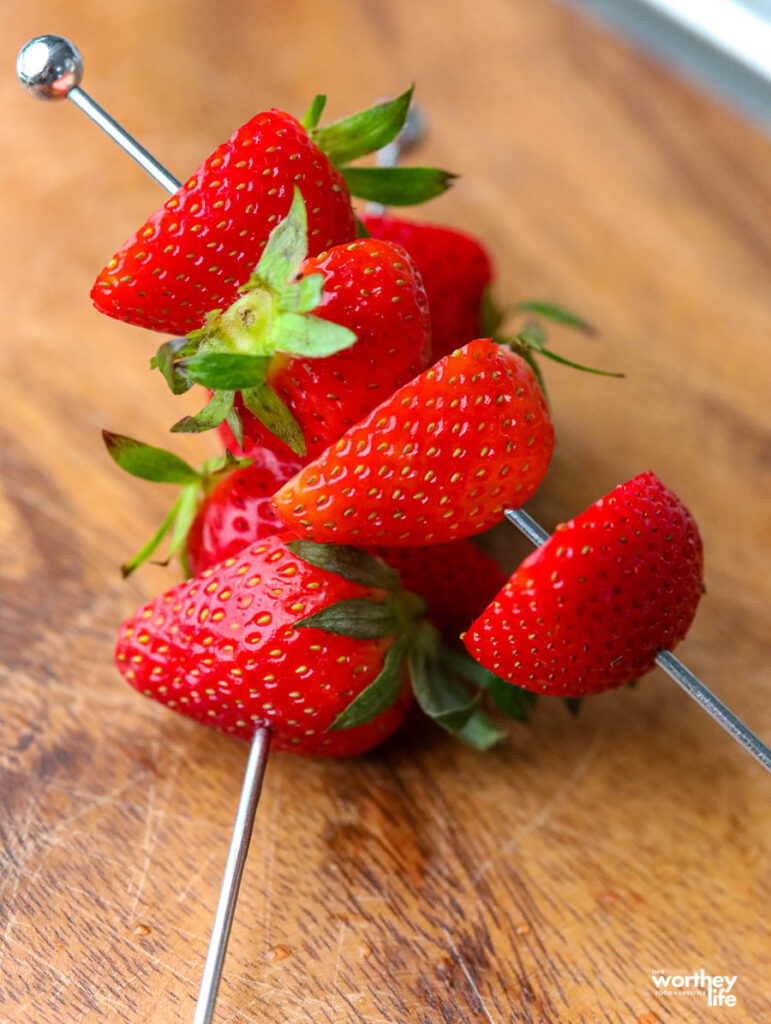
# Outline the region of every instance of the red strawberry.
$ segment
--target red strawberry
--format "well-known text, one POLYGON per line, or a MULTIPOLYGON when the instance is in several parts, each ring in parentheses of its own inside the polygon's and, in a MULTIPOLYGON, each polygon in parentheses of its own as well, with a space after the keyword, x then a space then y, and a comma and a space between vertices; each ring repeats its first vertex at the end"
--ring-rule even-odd
POLYGON ((316 253, 356 237, 356 227, 347 187, 341 175, 309 137, 302 125, 289 115, 275 109, 256 115, 219 146, 170 199, 121 247, 98 276, 91 293, 96 308, 110 316, 157 331, 183 335, 202 326, 209 310, 230 306, 257 263, 273 227, 288 213, 295 185, 300 186, 308 207, 310 252, 316 253))
POLYGON ((395 393, 292 479, 274 496, 279 516, 294 531, 315 540, 370 545, 418 546, 458 539, 485 530, 499 520, 505 507, 519 507, 534 493, 545 473, 553 448, 553 429, 543 395, 530 369, 522 359, 487 339, 480 339, 451 354, 395 393))
POLYGON ((489 255, 481 243, 468 234, 444 226, 405 220, 389 216, 364 216, 363 221, 372 237, 397 243, 403 246, 415 261, 424 282, 431 312, 433 358, 438 359, 460 347, 484 330, 482 317, 484 296, 491 283, 493 271, 489 255))
MULTIPOLYGON (((254 449, 254 464, 233 471, 219 481, 203 501, 188 534, 187 545, 188 566, 195 576, 229 557, 235 556, 255 542, 285 529, 269 503, 272 495, 299 467, 297 463, 281 462, 269 451, 254 449)), ((453 543, 422 548, 379 547, 371 551, 398 572, 404 588, 417 594, 427 602, 429 619, 443 632, 456 634, 467 627, 505 584, 505 575, 496 562, 471 541, 462 540, 453 543)))
POLYGON ((377 558, 348 547, 322 546, 276 534, 165 593, 139 611, 121 627, 116 652, 117 667, 134 688, 195 719, 248 740, 260 724, 273 729, 275 747, 309 755, 349 755, 361 753, 386 739, 401 723, 411 702, 410 684, 420 706, 441 727, 483 750, 503 735, 478 707, 478 699, 456 677, 477 678, 479 666, 442 649, 435 630, 421 618, 424 602, 400 587, 397 574, 377 558))
MULTIPOLYGON (((291 412, 303 435, 308 458, 313 458, 394 391, 422 371, 429 364, 431 340, 430 325, 426 295, 414 263, 404 250, 392 243, 362 239, 305 260, 299 271, 299 280, 320 274, 324 280, 320 304, 313 309, 315 316, 353 331, 358 341, 350 347, 323 358, 308 358, 281 353, 272 357, 265 380, 291 412)), ((253 445, 270 447, 286 456, 290 450, 238 401, 237 406, 243 425, 246 454, 251 454, 253 445)), ((221 425, 222 436, 231 451, 239 448, 227 424, 221 425)))
POLYGON ((623 484, 571 521, 557 527, 551 539, 525 560, 493 602, 465 634, 464 641, 472 656, 488 669, 519 686, 549 694, 578 696, 618 686, 653 669, 658 650, 673 649, 689 629, 702 593, 703 560, 702 545, 695 519, 679 499, 649 471, 623 484))
POLYGON ((313 254, 357 237, 349 193, 385 201, 420 202, 447 189, 452 177, 444 172, 417 168, 384 169, 349 167, 351 161, 392 141, 403 125, 411 99, 411 89, 397 98, 323 127, 317 127, 326 98, 318 95, 301 123, 288 114, 275 109, 256 115, 217 149, 170 199, 124 244, 98 276, 91 295, 97 308, 108 315, 157 331, 185 335, 202 326, 209 311, 228 308, 237 298, 239 286, 248 280, 265 247, 271 230, 288 213, 294 191, 298 186, 308 205, 309 251, 313 254))
POLYGON ((235 556, 258 541, 282 531, 283 527, 270 504, 274 492, 300 468, 297 459, 283 460, 268 450, 255 451, 255 463, 234 470, 219 480, 202 501, 188 533, 186 544, 188 566, 192 574, 196 575, 226 559, 235 556))
POLYGON ((470 624, 493 598, 505 582, 505 575, 496 561, 469 540, 461 540, 450 543, 417 548, 393 547, 372 549, 378 555, 398 572, 403 586, 423 598, 427 605, 427 614, 433 624, 444 633, 456 636, 470 624))
MULTIPOLYGON (((410 606, 403 596, 393 596, 382 586, 376 562, 373 578, 381 586, 368 586, 346 580, 299 557, 276 535, 156 598, 121 627, 116 652, 117 666, 134 688, 201 722, 248 740, 258 725, 267 724, 274 730, 274 747, 309 755, 344 755, 361 753, 386 739, 399 726, 411 702, 409 688, 402 683, 403 669, 398 664, 388 707, 365 723, 341 731, 327 732, 346 707, 383 672, 388 653, 398 642, 397 620, 410 621, 410 606), (356 606, 348 615, 362 622, 365 603, 371 622, 382 627, 359 639, 309 624, 308 618, 331 607, 344 610, 356 606)), ((339 622, 330 628, 345 629, 339 622)))
MULTIPOLYGON (((271 507, 270 500, 275 491, 300 468, 296 460, 284 462, 266 449, 254 449, 252 464, 233 470, 218 481, 200 504, 187 538, 187 562, 192 573, 197 575, 227 558, 235 556, 257 541, 282 531, 284 527, 271 507)), ((398 572, 403 587, 417 594, 427 602, 429 619, 442 631, 456 634, 467 627, 504 584, 505 576, 497 563, 472 542, 464 540, 448 544, 422 548, 377 548, 372 551, 398 572)))

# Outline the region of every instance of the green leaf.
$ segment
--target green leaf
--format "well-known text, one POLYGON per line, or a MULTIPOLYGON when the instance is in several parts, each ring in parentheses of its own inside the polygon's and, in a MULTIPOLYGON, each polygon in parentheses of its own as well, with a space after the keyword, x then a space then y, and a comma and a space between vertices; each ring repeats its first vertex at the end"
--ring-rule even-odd
POLYGON ((509 717, 522 723, 528 723, 530 715, 530 709, 537 699, 537 695, 502 679, 491 673, 487 688, 490 695, 497 708, 509 717))
POLYGON ((533 351, 525 346, 515 346, 518 353, 530 367, 548 403, 548 395, 542 372, 533 351))
POLYGON ((534 322, 529 322, 516 336, 516 341, 526 347, 539 352, 543 352, 546 339, 546 333, 540 325, 534 322))
POLYGON ((448 731, 455 734, 465 726, 474 710, 477 702, 451 673, 447 672, 424 651, 419 649, 410 655, 409 666, 413 689, 417 701, 423 712, 448 731))
POLYGON ((233 352, 205 352, 186 359, 180 364, 192 381, 216 391, 233 391, 257 386, 264 382, 267 365, 269 361, 267 357, 233 352))
POLYGON ((244 436, 243 423, 238 411, 233 404, 225 417, 225 421, 230 429, 238 445, 243 452, 244 449, 244 436))
POLYGON ((151 446, 126 436, 103 430, 102 434, 109 456, 124 470, 134 476, 150 481, 177 484, 197 483, 201 475, 184 460, 174 454, 163 449, 151 446))
POLYGON ((197 343, 187 338, 176 338, 162 344, 158 349, 150 364, 151 368, 158 368, 164 377, 172 393, 177 395, 186 392, 192 385, 192 381, 182 372, 177 368, 176 361, 181 355, 191 354, 197 350, 197 343))
POLYGON ((310 133, 315 143, 322 149, 333 164, 340 166, 381 148, 396 138, 405 122, 411 101, 414 85, 394 100, 385 102, 341 119, 323 128, 317 128, 310 133))
POLYGON ((583 699, 582 697, 567 697, 563 698, 563 702, 573 716, 578 716, 583 699))
POLYGON ((408 638, 399 638, 386 652, 383 669, 373 682, 356 697, 335 719, 328 731, 336 731, 361 725, 371 720, 391 707, 397 698, 402 687, 404 659, 408 645, 408 638))
MULTIPOLYGON (((242 398, 246 407, 262 424, 270 433, 277 437, 299 456, 304 457, 306 453, 305 440, 299 425, 287 406, 269 385, 265 384, 259 387, 242 391, 242 398)), ((239 442, 243 448, 243 429, 239 442)))
POLYGON ((293 628, 315 628, 338 635, 363 640, 380 639, 397 633, 399 628, 391 603, 374 601, 367 598, 349 598, 340 600, 316 613, 294 623, 293 628))
POLYGON ((255 270, 255 276, 271 288, 277 291, 283 288, 296 274, 308 251, 308 229, 305 203, 299 188, 295 186, 291 205, 287 214, 272 231, 255 270))
POLYGON ((282 312, 306 313, 316 308, 322 302, 324 278, 321 273, 309 275, 294 283, 283 288, 278 297, 277 308, 282 312))
POLYGON ((580 330, 588 334, 597 333, 594 327, 578 315, 555 304, 538 300, 516 302, 514 309, 521 312, 531 312, 552 320, 580 330))
POLYGON ((234 391, 215 391, 206 406, 195 415, 183 417, 170 428, 172 433, 197 433, 216 428, 229 414, 233 407, 234 391))
POLYGON ((284 312, 277 317, 270 338, 270 343, 274 350, 296 355, 316 358, 325 357, 347 348, 354 344, 358 337, 353 331, 338 324, 312 315, 289 312, 284 312))
POLYGON ((358 216, 356 216, 357 238, 367 238, 372 237, 366 226, 360 219, 358 216))
POLYGON ((327 100, 326 95, 320 94, 315 96, 301 121, 302 126, 309 132, 317 126, 326 104, 327 100))
POLYGON ((318 568, 334 574, 358 585, 395 591, 400 589, 400 579, 398 573, 379 558, 353 547, 340 545, 320 544, 307 540, 297 539, 285 545, 301 560, 318 568))
POLYGON ((158 530, 136 555, 128 562, 121 566, 121 573, 125 579, 148 559, 150 555, 154 552, 170 529, 176 518, 181 500, 181 495, 162 523, 158 530))
POLYGON ((624 378, 625 374, 621 372, 614 372, 586 366, 573 361, 561 356, 546 348, 542 347, 540 351, 543 356, 561 364, 565 365, 583 372, 610 377, 619 378, 624 378))
POLYGON ((198 506, 198 489, 193 487, 186 487, 180 496, 178 512, 175 521, 167 557, 167 561, 170 561, 185 541, 194 520, 198 506))
POLYGON ((456 176, 436 168, 418 167, 345 167, 342 172, 351 194, 363 199, 380 203, 386 206, 397 206, 418 204, 440 195, 448 189, 456 176))
POLYGON ((472 748, 481 751, 485 751, 508 737, 507 733, 502 729, 480 708, 476 708, 462 728, 454 734, 457 738, 472 748))
POLYGON ((492 288, 489 284, 485 286, 482 296, 479 328, 481 337, 495 337, 498 333, 504 318, 502 313, 494 299, 492 292, 492 288))
POLYGON ((456 673, 479 688, 487 691, 495 704, 502 712, 520 722, 527 722, 529 717, 529 709, 537 700, 537 694, 503 680, 464 653, 457 652, 448 648, 443 648, 441 652, 441 662, 446 669, 456 673))

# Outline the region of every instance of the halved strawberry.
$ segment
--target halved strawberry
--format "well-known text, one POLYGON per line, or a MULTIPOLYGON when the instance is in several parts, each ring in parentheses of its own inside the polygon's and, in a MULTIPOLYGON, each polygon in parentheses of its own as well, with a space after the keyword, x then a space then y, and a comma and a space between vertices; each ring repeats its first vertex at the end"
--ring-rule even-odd
POLYGON ((505 508, 522 506, 539 486, 551 457, 554 435, 548 409, 532 371, 522 359, 488 339, 480 339, 449 355, 390 397, 285 485, 274 498, 280 518, 299 535, 323 542, 415 546, 445 542, 479 533, 498 522, 505 508))
POLYGON ((693 516, 674 493, 648 471, 623 484, 568 523, 559 525, 549 540, 525 560, 491 604, 465 634, 464 643, 473 657, 489 670, 520 687, 548 694, 579 696, 618 686, 653 669, 658 650, 671 650, 687 634, 703 591, 703 555, 701 538, 693 516))

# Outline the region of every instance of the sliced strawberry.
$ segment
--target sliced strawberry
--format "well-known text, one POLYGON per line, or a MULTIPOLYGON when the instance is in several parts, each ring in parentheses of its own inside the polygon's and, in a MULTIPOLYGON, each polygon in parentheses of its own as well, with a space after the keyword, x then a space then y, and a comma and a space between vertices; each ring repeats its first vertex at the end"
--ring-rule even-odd
POLYGON ((294 532, 318 541, 372 545, 420 546, 462 538, 485 530, 499 520, 505 507, 519 507, 533 494, 545 474, 553 448, 553 428, 543 395, 530 369, 522 359, 487 339, 480 339, 446 357, 390 397, 276 493, 275 502, 280 517, 294 532))
POLYGON ((693 516, 674 493, 649 472, 624 483, 574 519, 557 527, 551 539, 526 559, 491 604, 468 631, 463 640, 472 656, 489 670, 521 687, 549 694, 577 696, 616 687, 653 669, 658 650, 671 650, 684 637, 694 617, 703 589, 703 556, 701 539, 693 516))

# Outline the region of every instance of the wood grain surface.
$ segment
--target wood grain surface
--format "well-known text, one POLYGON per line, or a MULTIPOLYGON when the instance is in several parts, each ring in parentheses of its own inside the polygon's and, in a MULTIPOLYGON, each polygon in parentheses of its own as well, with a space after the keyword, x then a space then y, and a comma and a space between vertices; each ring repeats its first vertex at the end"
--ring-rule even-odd
MULTIPOLYGON (((549 528, 638 471, 651 467, 690 504, 704 530, 708 591, 682 657, 762 735, 769 736, 769 255, 771 152, 768 139, 577 15, 545 0, 250 2, 5 0, 0 17, 3 45, 0 237, 4 320, 0 359, 0 567, 2 573, 0 733, 0 1021, 33 1023, 190 1021, 247 749, 174 715, 125 688, 110 663, 118 620, 170 580, 156 567, 123 584, 115 568, 160 521, 169 493, 130 481, 108 463, 98 433, 102 425, 160 443, 179 410, 146 365, 157 339, 99 316, 89 307, 89 284, 105 259, 162 199, 159 190, 69 105, 34 104, 14 84, 12 56, 26 37, 48 30, 70 35, 86 54, 86 87, 180 177, 254 111, 273 104, 297 112, 322 88, 335 116, 415 81, 432 127, 421 156, 464 175, 426 214, 488 238, 498 264, 500 297, 549 297, 580 309, 603 329, 600 340, 556 339, 565 355, 626 371, 621 383, 548 368, 559 443, 552 469, 530 510, 549 528)), ((759 1022, 768 1019, 768 777, 673 685, 657 672, 636 689, 589 699, 575 721, 558 702, 542 701, 531 728, 515 727, 510 744, 486 757, 466 751, 416 721, 384 749, 355 763, 320 763, 279 755, 271 759, 226 968, 218 1020, 235 1024, 522 1022, 529 1024, 759 1022), (694 972, 735 975, 736 1008, 709 1008, 703 998, 656 998, 650 971, 694 972)), ((528 547, 510 528, 495 539, 510 560, 528 547)), ((208 439, 176 447, 193 458, 215 447, 208 439)))

